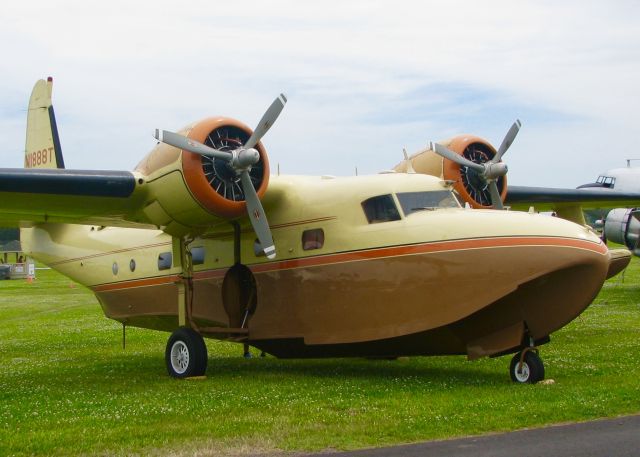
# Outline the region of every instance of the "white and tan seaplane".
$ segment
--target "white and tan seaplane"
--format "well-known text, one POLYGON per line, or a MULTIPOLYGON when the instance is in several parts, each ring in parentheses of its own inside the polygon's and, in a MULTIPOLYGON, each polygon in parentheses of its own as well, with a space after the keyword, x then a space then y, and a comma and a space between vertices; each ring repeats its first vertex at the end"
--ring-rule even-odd
POLYGON ((465 354, 471 359, 515 353, 509 368, 513 381, 534 383, 544 378, 544 367, 536 348, 549 340, 549 335, 573 320, 588 307, 607 279, 625 267, 631 257, 628 250, 609 250, 590 227, 531 212, 476 209, 478 199, 473 186, 483 189, 494 207, 501 208, 506 194, 506 168, 501 159, 515 137, 520 123, 514 124, 498 151, 478 137, 462 136, 440 143, 399 165, 395 173, 352 177, 270 176, 267 152, 260 140, 277 119, 287 99, 279 95, 253 130, 237 120, 217 116, 196 122, 175 133, 156 129, 157 143, 132 171, 65 170, 51 101, 52 79, 37 81, 29 103, 24 169, 0 169, 0 225, 21 227, 22 247, 29 255, 93 290, 106 316, 129 326, 172 332, 164 353, 168 374, 178 378, 204 375, 208 359, 204 337, 245 343, 280 358, 419 356, 465 354), (429 162, 429 170, 415 173, 422 160, 429 162))

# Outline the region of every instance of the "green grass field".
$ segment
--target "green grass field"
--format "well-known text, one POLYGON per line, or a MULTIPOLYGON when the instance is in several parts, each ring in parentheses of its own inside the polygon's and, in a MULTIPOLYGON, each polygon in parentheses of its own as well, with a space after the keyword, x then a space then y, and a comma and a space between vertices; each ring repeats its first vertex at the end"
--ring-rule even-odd
POLYGON ((518 385, 511 383, 507 369, 510 357, 469 362, 463 357, 413 358, 395 361, 375 361, 359 359, 281 361, 271 357, 244 360, 241 346, 208 340, 209 366, 206 380, 177 381, 166 376, 163 351, 169 334, 131 328, 127 330, 127 348, 122 350, 121 325, 105 318, 92 293, 52 271, 38 271, 38 281, 2 281, 0 292, 0 455, 234 455, 360 448, 502 431, 640 412, 640 260, 634 259, 623 284, 618 277, 608 282, 592 306, 581 317, 552 337, 552 342, 541 349, 548 379, 556 381, 552 384, 518 385))

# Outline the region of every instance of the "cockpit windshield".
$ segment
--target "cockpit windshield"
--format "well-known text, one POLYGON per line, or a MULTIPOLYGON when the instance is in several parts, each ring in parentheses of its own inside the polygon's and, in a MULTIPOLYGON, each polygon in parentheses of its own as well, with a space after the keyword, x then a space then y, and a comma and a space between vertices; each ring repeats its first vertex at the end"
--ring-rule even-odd
POLYGON ((433 191, 411 192, 397 193, 397 197, 399 201, 403 211, 406 217, 417 211, 432 210, 443 208, 456 208, 460 207, 459 203, 451 191, 445 190, 440 191, 433 191))
POLYGON ((615 184, 615 178, 606 176, 600 175, 596 181, 596 183, 600 184, 602 187, 613 188, 615 184))

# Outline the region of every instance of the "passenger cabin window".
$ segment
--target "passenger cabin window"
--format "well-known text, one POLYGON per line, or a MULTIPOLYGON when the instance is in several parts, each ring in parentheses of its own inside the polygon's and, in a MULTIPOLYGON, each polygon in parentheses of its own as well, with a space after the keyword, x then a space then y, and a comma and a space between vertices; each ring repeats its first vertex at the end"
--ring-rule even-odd
POLYGON ((418 211, 438 209, 439 208, 455 208, 459 207, 459 203, 451 191, 443 190, 441 191, 432 191, 412 192, 398 193, 397 196, 405 216, 408 216, 413 213, 418 211))
POLYGON ((307 251, 309 250, 320 249, 323 247, 325 238, 323 229, 313 229, 304 231, 302 235, 302 242, 303 250, 307 251))
POLYGON ((205 248, 203 247, 194 247, 190 249, 190 250, 192 258, 192 263, 193 265, 197 265, 204 264, 205 258, 205 248))
POLYGON ((370 198, 361 203, 367 219, 370 224, 377 223, 400 220, 400 215, 393 199, 391 195, 383 195, 370 198))
POLYGON ((170 252, 167 252, 159 254, 158 259, 158 269, 161 270, 166 270, 171 268, 172 266, 172 253, 170 252))

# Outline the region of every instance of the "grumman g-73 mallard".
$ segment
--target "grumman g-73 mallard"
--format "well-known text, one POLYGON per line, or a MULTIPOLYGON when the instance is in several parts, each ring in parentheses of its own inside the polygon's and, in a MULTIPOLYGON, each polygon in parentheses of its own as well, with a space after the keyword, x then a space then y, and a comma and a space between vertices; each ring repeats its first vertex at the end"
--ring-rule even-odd
POLYGON ((21 227, 22 248, 32 257, 93 290, 106 316, 125 325, 171 332, 164 354, 169 375, 180 378, 205 374, 208 358, 204 337, 245 343, 280 358, 343 357, 386 357, 466 354, 470 359, 514 353, 509 369, 514 382, 536 382, 544 377, 544 368, 536 348, 587 308, 608 278, 626 266, 631 254, 626 250, 610 250, 590 228, 559 218, 528 212, 476 208, 478 202, 501 209, 506 193, 505 167, 501 159, 520 128, 516 122, 497 151, 486 141, 465 135, 433 146, 429 160, 432 174, 416 173, 406 162, 393 173, 348 177, 270 175, 267 152, 260 140, 275 122, 286 102, 284 95, 277 97, 253 131, 240 121, 225 117, 207 118, 176 132, 156 130, 157 143, 132 171, 65 170, 51 100, 52 79, 37 81, 29 103, 24 169, 0 169, 0 225, 21 227), (471 150, 471 159, 458 160, 471 150))

